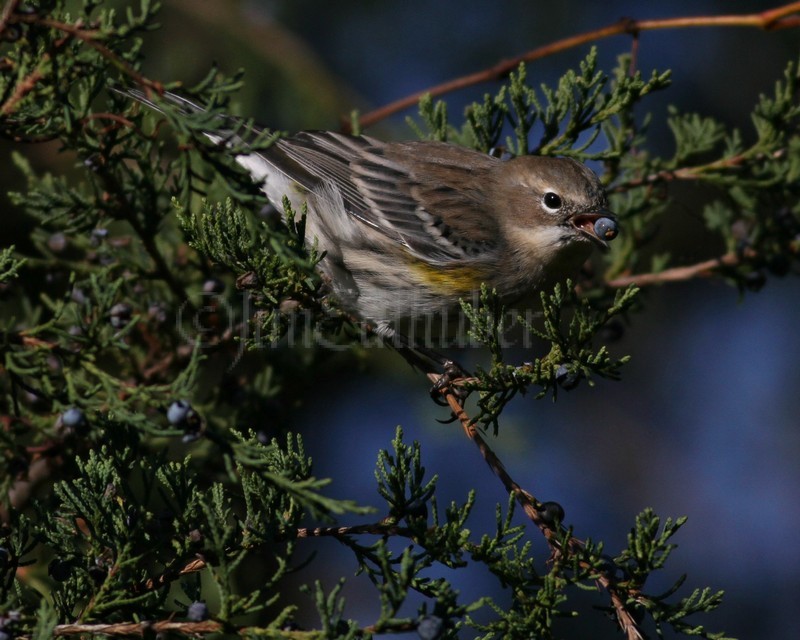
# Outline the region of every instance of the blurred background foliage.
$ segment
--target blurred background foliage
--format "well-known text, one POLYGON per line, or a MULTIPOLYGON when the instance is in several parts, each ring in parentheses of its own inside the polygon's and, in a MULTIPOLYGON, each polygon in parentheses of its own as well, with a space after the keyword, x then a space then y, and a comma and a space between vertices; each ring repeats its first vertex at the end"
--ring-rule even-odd
MULTIPOLYGON (((797 426, 800 347, 797 330, 800 285, 796 278, 770 277, 759 293, 741 292, 719 280, 697 279, 645 290, 643 309, 619 330, 613 350, 633 356, 618 382, 600 381, 593 389, 583 385, 555 403, 520 398, 506 410, 502 435, 493 445, 521 484, 565 506, 569 523, 616 548, 623 546, 631 521, 645 506, 663 514, 688 515, 673 561, 675 567, 690 567, 690 581, 726 590, 726 600, 711 626, 738 637, 784 638, 794 624, 800 553, 792 540, 800 524, 797 489, 800 484, 800 438, 797 426)), ((498 0, 493 2, 348 0, 328 3, 305 0, 170 0, 162 9, 159 29, 144 36, 144 75, 162 81, 199 82, 214 63, 227 74, 244 68, 245 84, 232 103, 235 112, 281 130, 338 128, 354 108, 363 111, 542 44, 630 16, 637 18, 761 11, 778 4, 764 1, 676 1, 665 3, 498 0)), ((475 529, 492 527, 495 503, 505 501, 502 489, 462 435, 434 421, 443 414, 429 402, 424 381, 387 349, 338 354, 317 371, 312 400, 263 414, 263 421, 275 420, 302 432, 317 477, 335 477, 332 494, 375 505, 373 474, 375 456, 402 423, 408 440, 423 441, 428 471, 439 474, 438 503, 464 499, 464 487, 478 486, 475 529)), ((789 60, 798 59, 798 32, 701 28, 642 33, 636 60, 640 70, 672 69, 673 87, 650 97, 641 110, 654 113, 648 142, 653 153, 672 154, 667 105, 708 115, 751 136, 750 113, 760 93, 771 93, 789 60)), ((724 252, 706 231, 701 216, 705 194, 680 184, 653 251, 670 253, 675 264, 690 264, 724 252)), ((21 188, 22 174, 9 164, 0 170, 0 208, 4 216, 3 240, 29 253, 30 222, 1 195, 21 188)), ((541 60, 527 69, 531 81, 553 83, 587 54, 588 46, 541 60)), ((70 176, 74 161, 53 144, 28 145, 24 152, 36 169, 70 176)), ((344 589, 350 618, 374 618, 374 596, 367 580, 350 580, 344 589)), ((339 553, 338 542, 320 539, 313 567, 326 566, 332 581, 353 571, 350 558, 339 553)), ((604 629, 586 617, 560 622, 559 633, 574 637, 616 637, 611 624, 604 629)), ((630 52, 630 37, 619 36, 598 43, 601 68, 612 69, 619 54, 630 52)), ((495 586, 483 574, 466 572, 455 583, 467 599, 476 599, 495 586)), ((457 121, 465 105, 497 87, 478 86, 447 96, 452 121, 457 121)), ((398 139, 414 137, 401 114, 368 131, 373 136, 398 139)), ((477 350, 459 356, 468 367, 486 361, 487 354, 477 350)), ((8 159, 11 143, 0 140, 0 156, 8 159)), ((311 578, 301 571, 295 576, 299 584, 311 578)), ((665 587, 679 576, 664 576, 665 587)), ((524 352, 509 355, 522 362, 524 352)))

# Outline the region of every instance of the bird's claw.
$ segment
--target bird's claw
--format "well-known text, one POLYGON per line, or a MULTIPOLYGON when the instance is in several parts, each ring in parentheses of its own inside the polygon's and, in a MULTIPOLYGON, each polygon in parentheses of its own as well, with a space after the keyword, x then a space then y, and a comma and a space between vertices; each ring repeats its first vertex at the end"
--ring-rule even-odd
MULTIPOLYGON (((443 396, 445 391, 452 393, 456 397, 460 404, 464 402, 469 393, 464 387, 454 384, 455 381, 468 377, 469 374, 456 362, 449 359, 443 362, 443 372, 439 377, 430 390, 431 397, 435 402, 441 406, 448 406, 448 403, 443 396)), ((454 416, 446 422, 451 422, 456 418, 454 416)))

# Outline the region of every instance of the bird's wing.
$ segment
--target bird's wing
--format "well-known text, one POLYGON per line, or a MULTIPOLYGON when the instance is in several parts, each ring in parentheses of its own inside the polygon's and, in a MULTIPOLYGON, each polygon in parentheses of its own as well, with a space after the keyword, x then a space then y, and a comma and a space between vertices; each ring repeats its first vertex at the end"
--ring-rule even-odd
POLYGON ((496 222, 486 216, 487 201, 480 177, 496 159, 445 144, 427 142, 385 143, 363 136, 353 137, 331 132, 306 132, 281 140, 264 154, 282 172, 311 191, 320 179, 341 193, 348 214, 406 246, 410 251, 429 262, 445 262, 474 256, 497 239, 496 222))
MULTIPOLYGON (((491 164, 499 161, 489 156, 443 143, 429 142, 386 143, 366 136, 348 136, 333 132, 309 131, 278 140, 268 148, 237 156, 237 161, 250 172, 254 180, 265 187, 276 171, 311 193, 319 193, 325 186, 334 189, 342 198, 347 214, 403 245, 410 251, 425 261, 445 263, 474 256, 497 240, 497 222, 485 214, 489 204, 481 181, 491 164)), ((205 134, 214 142, 238 148, 268 132, 235 117, 221 116, 225 125, 218 132, 205 134)), ((204 108, 174 93, 165 92, 160 98, 176 105, 187 114, 205 112, 204 108)), ((159 111, 163 111, 160 105, 138 89, 111 88, 159 111)), ((279 200, 283 194, 269 189, 270 197, 279 200)))

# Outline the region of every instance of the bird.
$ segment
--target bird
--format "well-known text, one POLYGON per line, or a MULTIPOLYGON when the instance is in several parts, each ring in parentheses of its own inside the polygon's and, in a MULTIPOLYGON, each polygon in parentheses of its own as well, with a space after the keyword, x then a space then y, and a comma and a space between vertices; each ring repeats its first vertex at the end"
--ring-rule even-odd
MULTIPOLYGON (((512 303, 541 290, 545 285, 576 272, 594 248, 605 249, 618 232, 617 217, 609 210, 607 195, 598 177, 587 166, 571 158, 534 155, 500 157, 442 141, 383 141, 367 135, 349 135, 333 131, 304 131, 277 139, 270 147, 242 152, 241 121, 228 117, 230 130, 205 133, 212 141, 237 148, 236 159, 279 211, 286 196, 296 212, 307 206, 305 229, 307 243, 315 242, 325 255, 318 266, 338 306, 369 326, 380 336, 429 353, 438 353, 408 335, 409 329, 433 318, 451 317, 463 299, 474 299, 483 284, 494 290, 502 303, 512 303)), ((166 92, 156 98, 136 89, 124 89, 125 94, 159 111, 163 100, 190 114, 204 109, 178 94, 166 92)), ((253 125, 247 135, 258 135, 264 131, 253 125)))

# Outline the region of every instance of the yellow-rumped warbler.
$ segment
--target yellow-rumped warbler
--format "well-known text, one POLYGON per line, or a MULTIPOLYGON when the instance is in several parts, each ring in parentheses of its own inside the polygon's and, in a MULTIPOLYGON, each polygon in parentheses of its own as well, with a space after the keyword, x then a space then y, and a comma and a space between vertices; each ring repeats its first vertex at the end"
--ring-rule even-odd
MULTIPOLYGON (((279 211, 286 195, 296 211, 307 202, 306 236, 310 243, 315 238, 326 255, 320 266, 340 306, 373 325, 384 337, 393 335, 398 322, 441 314, 458 307, 460 299, 473 297, 483 283, 496 290, 502 301, 513 301, 577 269, 588 256, 593 245, 603 248, 618 234, 615 218, 608 210, 605 193, 595 173, 573 159, 525 155, 505 160, 451 144, 431 141, 385 142, 366 136, 350 136, 328 131, 308 131, 277 140, 270 148, 237 157, 279 211)), ((163 98, 193 112, 201 108, 175 94, 165 93, 163 98)), ((144 94, 136 90, 124 92, 158 109, 144 94)), ((214 141, 231 142, 230 136, 207 134, 214 141)))

